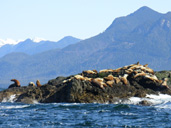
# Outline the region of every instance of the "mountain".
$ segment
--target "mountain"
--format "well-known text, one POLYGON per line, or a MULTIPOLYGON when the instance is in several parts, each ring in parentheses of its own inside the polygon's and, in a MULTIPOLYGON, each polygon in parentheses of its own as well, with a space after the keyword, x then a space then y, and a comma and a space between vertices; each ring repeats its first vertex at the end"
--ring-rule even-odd
MULTIPOLYGON (((102 33, 90 38, 68 46, 61 49, 55 49, 48 51, 28 56, 18 53, 16 54, 21 54, 23 60, 15 61, 10 61, 11 55, 7 55, 0 59, 0 69, 2 73, 0 75, 1 83, 15 77, 17 79, 21 80, 21 83, 24 85, 29 82, 38 79, 42 82, 46 83, 48 79, 54 78, 60 75, 64 75, 77 74, 83 70, 94 69, 100 70, 101 69, 113 69, 118 68, 122 66, 131 64, 140 61, 140 63, 144 64, 148 63, 150 67, 156 70, 171 70, 171 12, 164 14, 159 13, 147 7, 142 7, 133 13, 127 16, 118 18, 114 20, 112 24, 102 33)), ((15 55, 13 55, 15 59, 15 55)))
POLYGON ((72 44, 76 43, 80 41, 80 39, 75 38, 71 36, 66 36, 68 37, 65 37, 57 42, 51 41, 39 40, 35 39, 37 40, 28 39, 24 41, 22 41, 15 45, 9 44, 4 45, 1 47, 0 48, 0 57, 1 57, 9 53, 16 52, 21 52, 25 53, 29 55, 31 55, 39 53, 53 49, 60 49, 65 47, 71 44, 72 44))

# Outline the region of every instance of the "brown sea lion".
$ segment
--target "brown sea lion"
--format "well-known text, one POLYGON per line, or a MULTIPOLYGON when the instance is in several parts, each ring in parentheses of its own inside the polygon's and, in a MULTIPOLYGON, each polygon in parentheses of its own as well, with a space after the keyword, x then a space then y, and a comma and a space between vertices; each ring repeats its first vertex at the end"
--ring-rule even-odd
POLYGON ((117 85, 119 82, 121 82, 120 78, 118 77, 114 77, 114 80, 117 85))
POLYGON ((134 79, 135 78, 139 76, 146 76, 147 74, 143 72, 139 73, 137 73, 134 75, 134 79))
POLYGON ((14 84, 12 84, 7 88, 20 87, 21 86, 19 81, 15 79, 11 79, 12 82, 13 80, 14 84))
POLYGON ((94 69, 94 70, 91 71, 95 72, 97 75, 98 71, 94 69))
POLYGON ((139 60, 136 64, 136 65, 140 65, 140 64, 139 60))
POLYGON ((91 78, 95 78, 97 75, 97 71, 95 70, 87 70, 82 72, 82 76, 91 78))
POLYGON ((124 73, 130 74, 134 71, 132 69, 128 69, 124 71, 126 72, 124 73))
POLYGON ((104 80, 109 81, 114 80, 114 76, 113 75, 109 75, 106 77, 104 77, 104 80))
POLYGON ((37 87, 41 87, 40 81, 38 79, 36 82, 37 87))
POLYGON ((84 73, 91 74, 96 74, 98 73, 92 70, 86 70, 88 71, 83 71, 83 75, 84 73))
POLYGON ((121 83, 122 81, 124 85, 128 85, 128 79, 127 81, 128 74, 124 74, 124 76, 122 77, 120 77, 121 83))
POLYGON ((149 64, 146 64, 142 66, 146 67, 149 66, 147 65, 149 64))
POLYGON ((154 72, 151 68, 147 67, 146 68, 146 72, 150 73, 150 74, 154 75, 154 72))
POLYGON ((119 73, 120 72, 122 68, 121 67, 114 70, 112 71, 115 73, 119 73))
POLYGON ((110 87, 114 87, 112 85, 114 84, 114 80, 110 80, 112 81, 108 81, 106 82, 108 86, 109 85, 110 87))
POLYGON ((81 75, 75 75, 74 78, 78 80, 90 81, 91 83, 92 78, 85 77, 81 75))
POLYGON ((92 81, 92 84, 94 84, 98 86, 103 89, 105 88, 103 87, 107 87, 107 84, 103 82, 105 80, 101 78, 94 78, 96 79, 92 79, 91 83, 92 81))

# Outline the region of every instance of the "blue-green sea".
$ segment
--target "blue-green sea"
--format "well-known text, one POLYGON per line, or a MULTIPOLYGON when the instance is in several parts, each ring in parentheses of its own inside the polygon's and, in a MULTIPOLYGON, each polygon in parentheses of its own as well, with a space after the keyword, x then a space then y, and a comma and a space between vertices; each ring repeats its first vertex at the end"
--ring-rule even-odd
POLYGON ((81 127, 90 128, 88 127, 97 128, 171 128, 171 100, 170 96, 163 95, 155 97, 149 99, 153 104, 149 106, 136 105, 136 101, 140 99, 136 98, 132 98, 131 101, 127 102, 112 104, 103 104, 93 103, 89 104, 71 103, 50 103, 46 104, 42 103, 29 104, 17 103, 10 101, 3 101, 0 105, 0 127, 3 128, 28 128, 26 127, 35 128, 83 128, 81 127))

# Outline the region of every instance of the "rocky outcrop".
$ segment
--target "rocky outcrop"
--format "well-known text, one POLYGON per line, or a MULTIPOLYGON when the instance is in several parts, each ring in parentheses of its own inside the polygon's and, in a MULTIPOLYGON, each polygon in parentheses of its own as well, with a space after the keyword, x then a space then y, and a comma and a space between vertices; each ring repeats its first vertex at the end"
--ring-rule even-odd
MULTIPOLYGON (((74 75, 67 77, 58 77, 47 82, 48 83, 39 87, 31 86, 27 86, 10 88, 6 90, 0 92, 0 99, 1 103, 5 99, 7 102, 10 98, 10 97, 15 95, 14 102, 32 103, 37 102, 43 103, 64 102, 74 103, 72 102, 81 103, 91 103, 95 102, 100 103, 113 103, 117 102, 122 99, 127 99, 131 97, 144 97, 148 94, 156 94, 160 93, 167 94, 171 95, 171 91, 168 85, 164 85, 162 80, 157 78, 154 71, 145 65, 141 65, 137 63, 113 70, 114 69, 108 69, 102 70, 98 72, 96 70, 92 70, 84 71, 80 74, 74 75)), ((143 102, 139 104, 147 104, 143 102)))

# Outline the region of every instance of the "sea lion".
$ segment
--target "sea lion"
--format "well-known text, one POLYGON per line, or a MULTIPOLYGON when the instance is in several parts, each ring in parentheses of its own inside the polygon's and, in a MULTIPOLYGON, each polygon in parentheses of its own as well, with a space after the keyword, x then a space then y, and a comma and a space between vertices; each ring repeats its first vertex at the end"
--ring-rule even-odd
POLYGON ((147 65, 149 64, 146 64, 142 66, 146 67, 149 66, 147 65))
POLYGON ((97 75, 98 71, 94 69, 94 70, 91 71, 95 72, 97 75))
POLYGON ((112 81, 108 81, 106 82, 108 86, 109 85, 110 87, 114 87, 112 85, 114 84, 114 80, 110 80, 112 81))
POLYGON ((169 88, 167 84, 168 78, 164 78, 163 81, 164 82, 160 85, 167 87, 165 88, 169 88))
POLYGON ((163 82, 163 80, 159 80, 159 83, 162 84, 163 82))
POLYGON ((86 77, 79 75, 75 75, 74 78, 76 78, 78 80, 91 81, 93 79, 91 78, 86 77))
POLYGON ((150 74, 154 75, 154 72, 151 68, 147 67, 146 68, 146 72, 150 73, 150 74))
POLYGON ((119 77, 114 77, 114 80, 117 85, 120 81, 121 81, 119 77))
POLYGON ((122 68, 121 67, 114 70, 112 71, 115 73, 119 73, 120 72, 122 68))
POLYGON ((82 74, 82 76, 87 77, 91 77, 89 78, 93 77, 93 78, 97 76, 97 71, 95 70, 86 70, 88 71, 83 71, 82 74))
POLYGON ((134 75, 134 79, 135 78, 139 76, 146 76, 147 74, 143 72, 139 73, 138 73, 134 75))
POLYGON ((128 85, 128 79, 127 81, 128 74, 124 74, 124 76, 122 77, 120 77, 121 83, 122 81, 124 85, 128 85))
POLYGON ((62 80, 64 81, 61 83, 66 83, 71 81, 73 78, 69 78, 71 79, 62 80))
POLYGON ((15 79, 11 79, 12 82, 13 80, 14 84, 12 84, 7 88, 20 87, 21 86, 19 81, 15 79))
POLYGON ((103 89, 105 88, 103 87, 107 87, 106 83, 102 82, 105 80, 101 78, 94 78, 96 79, 92 79, 91 83, 92 81, 92 84, 94 84, 98 86, 103 89))
POLYGON ((93 78, 84 77, 84 80, 91 82, 93 78))
POLYGON ((137 70, 144 70, 146 68, 144 66, 140 65, 134 65, 132 66, 128 69, 137 70))
POLYGON ((75 75, 74 78, 76 78, 78 80, 85 80, 83 76, 81 75, 75 75))
POLYGON ((95 71, 91 70, 86 70, 88 71, 83 71, 83 75, 84 73, 91 74, 96 74, 98 73, 94 70, 95 71))
POLYGON ((99 73, 111 73, 115 70, 111 69, 102 69, 104 70, 100 70, 99 73))
POLYGON ((37 87, 41 87, 40 81, 38 79, 36 82, 37 87))
POLYGON ((114 76, 113 75, 109 75, 106 77, 104 77, 104 80, 109 81, 114 80, 114 76))
POLYGON ((128 69, 124 71, 126 72, 124 73, 130 74, 134 71, 132 69, 128 69))
POLYGON ((145 77, 146 78, 147 78, 153 81, 154 82, 160 83, 160 82, 156 76, 154 75, 150 75, 146 74, 145 77))
POLYGON ((34 82, 29 82, 28 86, 30 86, 35 87, 35 86, 34 82))

